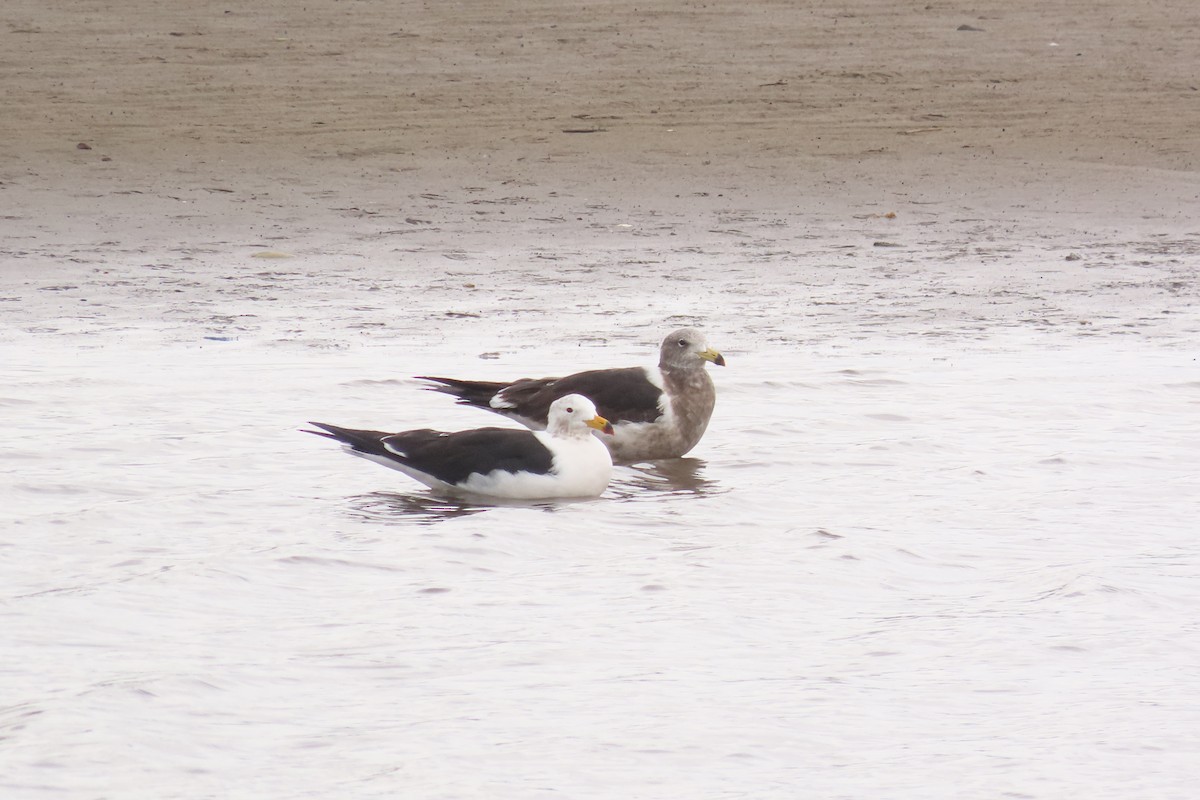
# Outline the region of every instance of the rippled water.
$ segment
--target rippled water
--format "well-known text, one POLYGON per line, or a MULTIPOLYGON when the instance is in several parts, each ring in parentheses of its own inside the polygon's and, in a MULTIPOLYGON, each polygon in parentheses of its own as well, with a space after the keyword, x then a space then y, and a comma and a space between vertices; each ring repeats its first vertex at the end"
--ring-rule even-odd
POLYGON ((561 289, 562 316, 501 315, 482 301, 429 302, 388 315, 369 282, 333 289, 314 274, 289 277, 283 306, 213 315, 206 285, 140 311, 111 295, 101 310, 74 311, 60 289, 8 288, 22 303, 0 340, 4 534, 0 535, 0 787, 5 797, 575 797, 1190 797, 1200 728, 1197 522, 1200 511, 1200 387, 1191 317, 1163 324, 1143 308, 1118 309, 1104 332, 1021 319, 971 328, 971 315, 904 317, 897 303, 809 312, 773 278, 741 274, 727 292, 691 296, 693 315, 666 320, 654 301, 635 310, 591 293, 595 278, 561 289), (698 323, 728 358, 711 431, 688 459, 618 469, 609 491, 597 501, 492 507, 437 498, 416 484, 297 432, 306 419, 375 427, 493 425, 497 420, 417 389, 412 373, 506 377, 641 362, 678 321, 698 323))

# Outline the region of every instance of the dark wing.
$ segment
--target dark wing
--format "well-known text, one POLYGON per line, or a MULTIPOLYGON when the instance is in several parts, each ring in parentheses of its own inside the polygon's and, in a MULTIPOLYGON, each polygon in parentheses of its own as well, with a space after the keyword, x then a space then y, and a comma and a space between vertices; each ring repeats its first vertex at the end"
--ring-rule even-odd
POLYGON ((500 382, 476 381, 430 376, 415 376, 417 380, 422 380, 439 385, 425 387, 457 398, 458 403, 491 410, 490 401, 495 394, 505 388, 508 384, 500 382))
POLYGON ((349 446, 358 452, 387 457, 391 457, 382 444, 382 440, 392 434, 379 431, 345 428, 333 425, 315 422, 307 423, 321 429, 325 432, 320 431, 304 430, 304 432, 332 439, 349 446))
POLYGON ((499 428, 481 428, 450 433, 427 430, 411 431, 384 436, 382 443, 389 458, 452 485, 460 484, 476 473, 485 475, 496 470, 542 474, 550 473, 553 462, 552 454, 531 431, 499 428))
POLYGON ((549 407, 558 398, 571 393, 583 394, 594 402, 599 414, 614 424, 621 422, 652 422, 663 414, 659 407, 662 391, 649 381, 642 367, 585 371, 557 379, 522 379, 501 390, 499 400, 512 405, 512 411, 545 424, 549 407))

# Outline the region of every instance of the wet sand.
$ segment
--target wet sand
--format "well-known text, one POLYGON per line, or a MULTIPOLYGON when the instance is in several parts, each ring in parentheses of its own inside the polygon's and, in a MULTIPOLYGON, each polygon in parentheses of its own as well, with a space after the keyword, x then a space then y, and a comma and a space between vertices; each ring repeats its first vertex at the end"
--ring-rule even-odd
POLYGON ((202 1, 182 10, 147 2, 92 2, 67 15, 30 0, 6 5, 3 35, 5 113, 0 119, 1 256, 11 289, 93 280, 95 268, 128 267, 134 284, 154 283, 153 269, 241 277, 280 265, 250 258, 263 250, 281 251, 322 272, 374 264, 392 272, 439 276, 462 270, 485 273, 506 261, 540 273, 595 262, 597 253, 621 253, 613 283, 671 272, 692 271, 709 256, 732 266, 775 265, 784 270, 806 257, 844 265, 926 271, 949 263, 953 289, 974 296, 1042 288, 1107 295, 1116 283, 1142 301, 1196 294, 1189 262, 1197 256, 1200 94, 1193 56, 1200 48, 1200 11, 1192 3, 1010 3, 972 10, 943 4, 878 2, 800 7, 779 3, 667 7, 618 2, 585 7, 487 2, 415 7, 387 2, 258 3, 249 8, 202 1), (1030 256, 1017 269, 1005 266, 1018 254, 1030 256))

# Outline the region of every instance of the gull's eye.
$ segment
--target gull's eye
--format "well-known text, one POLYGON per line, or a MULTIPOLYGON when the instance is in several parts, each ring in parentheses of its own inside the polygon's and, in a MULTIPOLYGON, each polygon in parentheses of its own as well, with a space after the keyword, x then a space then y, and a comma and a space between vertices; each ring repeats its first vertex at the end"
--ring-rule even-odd
POLYGON ((681 347, 685 347, 689 344, 688 343, 686 339, 681 339, 676 343, 681 347))
POLYGON ((571 414, 569 413, 574 413, 574 409, 570 407, 569 406, 566 410, 566 413, 571 414))

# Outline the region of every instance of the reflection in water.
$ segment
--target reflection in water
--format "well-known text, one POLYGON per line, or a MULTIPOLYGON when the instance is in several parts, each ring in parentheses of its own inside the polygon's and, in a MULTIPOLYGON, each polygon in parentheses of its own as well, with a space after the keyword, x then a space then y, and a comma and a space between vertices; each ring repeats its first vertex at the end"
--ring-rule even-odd
MULTIPOLYGON (((553 512, 564 504, 595 501, 566 499, 534 501, 511 500, 485 497, 460 497, 431 493, 373 492, 348 498, 348 513, 357 519, 394 524, 432 524, 451 519, 468 516, 497 508, 530 508, 553 512)), ((665 495, 713 495, 725 492, 717 482, 702 476, 707 462, 696 458, 677 458, 616 467, 606 496, 614 495, 620 500, 661 498, 665 495)))
POLYGON ((429 493, 413 494, 385 492, 374 492, 350 497, 348 513, 358 519, 393 524, 432 524, 455 518, 468 516, 500 507, 534 508, 549 511, 556 511, 556 504, 549 501, 526 501, 485 498, 474 499, 429 493))
POLYGON ((717 481, 703 477, 703 471, 707 464, 703 459, 683 457, 629 465, 615 468, 609 490, 622 499, 634 499, 638 497, 654 497, 663 493, 674 495, 716 495, 724 492, 717 481))

